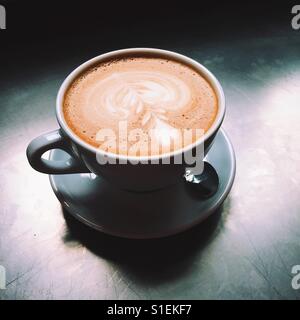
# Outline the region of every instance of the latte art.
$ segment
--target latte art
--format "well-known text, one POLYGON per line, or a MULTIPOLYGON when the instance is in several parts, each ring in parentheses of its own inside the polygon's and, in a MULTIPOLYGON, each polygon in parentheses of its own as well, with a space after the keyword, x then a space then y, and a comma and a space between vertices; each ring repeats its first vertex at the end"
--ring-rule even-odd
POLYGON ((119 120, 127 120, 131 114, 133 115, 144 114, 141 124, 144 126, 148 123, 152 116, 163 120, 167 120, 165 113, 168 111, 177 111, 184 108, 189 102, 191 95, 189 88, 184 82, 174 76, 157 71, 150 72, 144 71, 127 71, 112 74, 97 83, 90 90, 86 105, 86 112, 101 115, 105 112, 107 117, 113 117, 119 120))
POLYGON ((217 111, 217 99, 213 89, 204 77, 192 68, 179 62, 158 57, 140 56, 142 57, 125 57, 115 60, 105 62, 87 70, 74 81, 66 92, 64 103, 64 113, 67 123, 74 132, 87 143, 109 152, 131 155, 153 155, 152 151, 149 152, 149 145, 156 146, 154 154, 159 154, 179 149, 195 141, 200 138, 197 130, 203 133, 208 130, 215 118, 217 111), (181 141, 184 130, 190 133, 188 142, 183 142, 183 146, 177 143, 181 141), (106 139, 110 132, 114 132, 116 137, 109 141, 100 141, 99 137, 106 139), (120 125, 126 123, 127 130, 120 129, 120 125), (123 142, 128 141, 128 146, 123 142))

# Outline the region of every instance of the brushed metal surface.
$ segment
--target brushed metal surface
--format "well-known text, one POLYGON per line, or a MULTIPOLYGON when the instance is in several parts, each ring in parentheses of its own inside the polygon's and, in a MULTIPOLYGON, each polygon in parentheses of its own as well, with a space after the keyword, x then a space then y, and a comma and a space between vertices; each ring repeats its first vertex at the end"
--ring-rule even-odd
POLYGON ((246 36, 230 35, 226 39, 217 35, 208 40, 192 34, 187 37, 176 34, 159 40, 154 36, 147 38, 141 30, 130 31, 128 37, 118 29, 119 36, 98 38, 97 34, 93 36, 66 40, 62 49, 59 43, 37 44, 30 50, 11 52, 4 57, 12 56, 8 65, 2 64, 0 83, 0 148, 1 152, 0 171, 1 190, 0 197, 0 264, 6 268, 6 290, 0 290, 0 299, 181 299, 280 299, 300 299, 300 291, 291 288, 292 266, 300 263, 300 59, 300 34, 287 27, 283 30, 261 31, 246 36), (54 112, 56 93, 65 76, 77 65, 91 57, 112 49, 145 45, 178 51, 200 61, 216 75, 223 85, 227 101, 227 113, 223 124, 235 148, 237 163, 237 173, 233 188, 221 210, 204 223, 183 234, 164 239, 147 241, 117 239, 91 230, 66 215, 66 222, 61 207, 50 187, 48 176, 35 172, 26 161, 25 149, 31 139, 42 133, 57 128, 54 112))

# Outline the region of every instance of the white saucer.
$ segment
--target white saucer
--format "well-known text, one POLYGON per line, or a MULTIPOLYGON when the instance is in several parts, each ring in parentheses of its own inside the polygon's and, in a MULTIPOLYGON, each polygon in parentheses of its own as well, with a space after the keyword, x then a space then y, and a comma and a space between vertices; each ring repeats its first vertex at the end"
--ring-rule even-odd
MULTIPOLYGON (((182 183, 157 191, 146 193, 134 193, 118 189, 117 187, 106 182, 103 178, 90 174, 80 174, 50 175, 51 185, 58 199, 66 210, 80 221, 93 228, 108 234, 121 237, 143 239, 163 237, 181 232, 201 222, 211 214, 223 203, 231 188, 234 180, 236 164, 233 148, 225 132, 221 129, 217 135, 215 141, 208 154, 206 159, 217 171, 219 178, 219 189, 212 197, 205 199, 198 198, 189 192, 183 178, 182 183)), ((50 154, 50 160, 64 160, 68 155, 60 150, 53 150, 50 154)))

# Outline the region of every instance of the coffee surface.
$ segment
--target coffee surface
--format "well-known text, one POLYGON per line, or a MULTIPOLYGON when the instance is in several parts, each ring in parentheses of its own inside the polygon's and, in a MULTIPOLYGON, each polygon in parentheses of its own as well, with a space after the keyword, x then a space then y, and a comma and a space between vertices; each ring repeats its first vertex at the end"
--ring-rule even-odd
POLYGON ((85 71, 74 81, 65 94, 64 103, 64 116, 69 127, 82 139, 91 145, 110 152, 134 156, 155 155, 173 151, 192 143, 208 130, 214 121, 218 110, 216 94, 207 80, 199 73, 189 66, 177 61, 158 57, 138 56, 136 57, 126 57, 101 63, 85 71))

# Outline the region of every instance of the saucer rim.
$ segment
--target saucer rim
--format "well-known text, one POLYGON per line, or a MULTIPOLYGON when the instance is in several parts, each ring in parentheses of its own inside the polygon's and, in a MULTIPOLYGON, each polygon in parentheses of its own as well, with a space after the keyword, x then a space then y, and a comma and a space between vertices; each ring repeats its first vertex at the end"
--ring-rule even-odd
MULTIPOLYGON (((109 229, 98 225, 86 219, 79 214, 75 212, 65 203, 64 199, 56 185, 55 180, 55 175, 49 175, 50 183, 54 193, 64 209, 79 221, 95 230, 99 231, 111 236, 122 238, 142 240, 151 239, 157 239, 172 236, 186 231, 194 227, 202 222, 206 219, 218 209, 223 203, 227 197, 232 188, 235 179, 236 171, 236 158, 233 146, 227 134, 223 128, 221 128, 217 134, 222 134, 227 143, 228 153, 229 153, 231 166, 229 174, 229 179, 224 187, 224 191, 221 195, 207 211, 205 214, 200 215, 198 219, 196 219, 192 222, 178 227, 164 233, 160 233, 151 235, 148 234, 144 236, 142 235, 128 233, 124 232, 122 234, 109 229)), ((56 150, 51 150, 49 156, 49 160, 51 160, 55 151, 56 150)))

